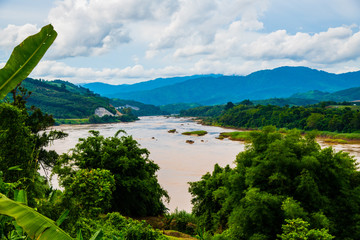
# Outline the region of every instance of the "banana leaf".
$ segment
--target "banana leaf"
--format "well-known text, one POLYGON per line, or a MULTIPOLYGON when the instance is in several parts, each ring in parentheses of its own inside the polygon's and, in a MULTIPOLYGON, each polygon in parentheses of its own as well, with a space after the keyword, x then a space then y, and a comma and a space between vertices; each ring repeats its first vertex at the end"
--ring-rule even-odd
POLYGON ((14 218, 18 225, 21 226, 31 239, 44 240, 73 240, 72 238, 54 223, 54 221, 40 214, 31 208, 26 206, 22 204, 9 199, 4 195, 0 193, 0 214, 6 215, 14 218))
POLYGON ((52 44, 57 36, 58 35, 51 24, 42 28, 40 32, 27 38, 14 49, 8 61, 4 67, 0 71, 0 100, 4 98, 5 96, 28 76, 36 66, 48 49, 52 44))
POLYGON ((101 240, 103 236, 103 232, 101 229, 99 230, 93 235, 92 236, 90 239, 91 240, 101 240))

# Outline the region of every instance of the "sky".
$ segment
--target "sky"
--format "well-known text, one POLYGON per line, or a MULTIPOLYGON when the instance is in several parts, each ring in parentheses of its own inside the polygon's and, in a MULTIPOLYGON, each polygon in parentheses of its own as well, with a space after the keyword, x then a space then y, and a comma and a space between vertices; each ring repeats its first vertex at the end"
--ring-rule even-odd
POLYGON ((61 79, 76 83, 104 82, 111 84, 130 84, 162 77, 170 77, 203 74, 246 75, 258 70, 271 69, 282 66, 304 66, 335 73, 340 73, 360 70, 360 0, 184 0, 23 0, 0 0, 0 67, 4 66, 14 47, 28 36, 36 33, 44 26, 51 23, 59 35, 42 60, 29 77, 48 80, 61 79))

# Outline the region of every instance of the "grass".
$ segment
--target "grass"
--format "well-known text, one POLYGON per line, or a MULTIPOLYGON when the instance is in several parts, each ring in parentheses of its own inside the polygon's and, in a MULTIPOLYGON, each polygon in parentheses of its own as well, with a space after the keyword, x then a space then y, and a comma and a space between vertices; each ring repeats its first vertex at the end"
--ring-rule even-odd
POLYGON ((87 118, 83 118, 85 119, 55 119, 55 124, 59 125, 64 124, 89 124, 89 119, 87 118))
POLYGON ((198 238, 191 237, 191 236, 177 231, 171 230, 166 230, 165 229, 164 234, 167 238, 171 240, 186 239, 196 239, 198 238))
POLYGON ((200 130, 198 131, 184 132, 181 134, 186 135, 190 135, 203 136, 207 134, 209 132, 201 130, 200 130))
POLYGON ((341 144, 348 144, 349 142, 345 140, 341 139, 324 139, 324 142, 328 143, 341 144))
POLYGON ((330 139, 334 139, 351 140, 360 140, 360 133, 340 133, 324 131, 320 131, 319 133, 318 131, 318 137, 330 139))
POLYGON ((235 132, 226 132, 220 133, 219 137, 217 138, 220 139, 229 138, 230 140, 241 141, 249 141, 250 139, 250 133, 249 131, 245 132, 241 132, 237 131, 235 132))

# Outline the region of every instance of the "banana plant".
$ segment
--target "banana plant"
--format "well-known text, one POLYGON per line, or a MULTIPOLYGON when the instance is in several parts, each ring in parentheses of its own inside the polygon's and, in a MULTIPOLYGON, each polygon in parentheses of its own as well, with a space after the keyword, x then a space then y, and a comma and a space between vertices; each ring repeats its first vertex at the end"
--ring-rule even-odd
POLYGON ((14 49, 9 59, 5 65, 0 71, 0 100, 2 99, 28 76, 36 66, 57 37, 57 33, 56 32, 51 24, 43 27, 40 32, 27 38, 14 49))
POLYGON ((17 202, 7 198, 6 196, 0 193, 0 214, 9 216, 15 218, 16 223, 21 226, 31 239, 44 240, 54 239, 59 240, 73 240, 69 235, 56 225, 54 221, 44 216, 37 212, 33 209, 19 202, 17 202))

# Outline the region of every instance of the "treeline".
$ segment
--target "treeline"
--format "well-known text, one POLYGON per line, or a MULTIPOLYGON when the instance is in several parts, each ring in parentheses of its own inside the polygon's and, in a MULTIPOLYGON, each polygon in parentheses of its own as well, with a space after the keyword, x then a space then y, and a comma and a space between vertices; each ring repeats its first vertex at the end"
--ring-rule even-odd
POLYGON ((209 107, 203 107, 187 110, 182 112, 182 116, 188 116, 211 117, 206 119, 207 123, 228 127, 247 128, 251 129, 258 128, 269 125, 273 125, 279 128, 310 130, 346 132, 354 132, 360 130, 360 115, 358 106, 351 106, 347 103, 343 103, 339 105, 334 102, 322 102, 318 104, 306 106, 283 106, 283 107, 272 105, 254 105, 249 101, 232 107, 224 106, 221 112, 219 106, 209 107))

